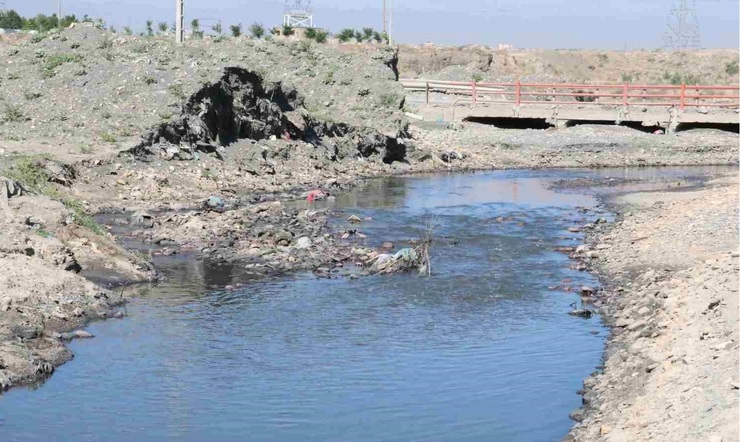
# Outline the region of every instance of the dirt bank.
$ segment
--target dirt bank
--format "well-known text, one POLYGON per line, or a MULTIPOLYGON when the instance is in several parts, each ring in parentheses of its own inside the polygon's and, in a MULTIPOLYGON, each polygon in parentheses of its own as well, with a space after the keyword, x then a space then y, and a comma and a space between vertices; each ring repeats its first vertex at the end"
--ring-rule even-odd
POLYGON ((595 300, 613 331, 607 347, 603 372, 584 379, 584 408, 571 414, 579 422, 568 437, 575 441, 623 441, 644 440, 667 441, 738 441, 738 223, 738 176, 734 176, 709 182, 705 187, 688 191, 639 193, 619 197, 612 203, 619 214, 617 222, 610 225, 596 225, 588 236, 589 246, 580 248, 579 255, 600 275, 605 286, 595 300))

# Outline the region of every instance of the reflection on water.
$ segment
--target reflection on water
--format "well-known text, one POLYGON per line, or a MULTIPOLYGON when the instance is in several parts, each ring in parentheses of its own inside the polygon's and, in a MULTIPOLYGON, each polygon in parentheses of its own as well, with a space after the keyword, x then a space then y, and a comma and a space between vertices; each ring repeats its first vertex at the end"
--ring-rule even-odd
POLYGON ((394 441, 467 440, 558 441, 569 429, 568 411, 581 405, 576 390, 600 361, 605 331, 596 317, 586 321, 566 315, 570 303, 578 299, 573 293, 547 290, 567 278, 573 286, 596 283, 591 276, 570 269, 567 257, 552 250, 557 246, 577 244, 580 236, 566 231, 580 216, 574 207, 594 205, 594 197, 547 190, 553 179, 589 175, 584 171, 529 172, 518 171, 373 180, 354 192, 337 197, 336 206, 374 219, 358 226, 374 243, 389 240, 400 246, 405 239, 415 237, 428 218, 436 218, 438 241, 433 249, 434 274, 429 278, 412 275, 328 280, 299 275, 274 280, 252 281, 232 292, 217 287, 244 281, 239 265, 217 266, 174 257, 158 262, 170 279, 130 302, 126 320, 95 323, 90 328, 97 338, 72 343, 76 359, 63 367, 38 391, 12 390, 0 399, 0 432, 3 440, 94 440, 126 441, 133 440, 343 440, 394 441))

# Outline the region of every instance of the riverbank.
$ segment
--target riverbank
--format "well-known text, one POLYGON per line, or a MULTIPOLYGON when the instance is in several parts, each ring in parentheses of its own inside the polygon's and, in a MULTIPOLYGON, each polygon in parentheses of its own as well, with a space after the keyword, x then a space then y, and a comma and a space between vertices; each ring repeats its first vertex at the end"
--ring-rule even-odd
POLYGON ((610 203, 619 216, 616 224, 596 226, 587 237, 588 246, 578 252, 600 276, 605 286, 595 299, 605 319, 613 328, 607 347, 603 373, 584 379, 584 408, 572 414, 579 421, 568 438, 573 441, 678 440, 730 441, 738 439, 738 176, 734 175, 708 182, 705 186, 687 191, 636 193, 618 197, 610 203))

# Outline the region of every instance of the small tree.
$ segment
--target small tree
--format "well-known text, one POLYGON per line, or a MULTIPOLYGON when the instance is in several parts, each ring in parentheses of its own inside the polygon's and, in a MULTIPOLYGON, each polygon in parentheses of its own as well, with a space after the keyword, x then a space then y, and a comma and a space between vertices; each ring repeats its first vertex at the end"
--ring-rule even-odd
POLYGON ((367 27, 366 27, 362 29, 363 35, 364 33, 363 38, 365 41, 369 41, 373 38, 373 34, 376 33, 373 28, 367 27))
POLYGON ((20 29, 24 28, 25 21, 17 12, 13 10, 7 11, 0 11, 0 28, 9 29, 20 29))
POLYGON ((240 24, 236 24, 238 25, 230 25, 230 27, 231 33, 233 37, 238 37, 242 35, 242 25, 240 24))
POLYGON ((200 32, 200 24, 198 19, 193 19, 191 22, 191 29, 194 36, 200 32))
POLYGON ((212 26, 213 33, 214 32, 220 35, 222 32, 222 26, 220 22, 217 23, 212 26))
POLYGON ((283 25, 282 30, 282 35, 286 37, 293 35, 295 33, 294 28, 288 25, 283 25))
POLYGON ((265 33, 265 29, 263 25, 260 23, 255 22, 249 27, 249 31, 252 37, 256 39, 259 39, 263 37, 265 33))
POLYGON ((337 36, 338 40, 343 43, 348 41, 353 38, 354 38, 355 34, 354 30, 350 28, 346 28, 341 30, 337 36))
POLYGON ((305 35, 306 38, 311 39, 315 39, 316 37, 317 31, 316 29, 311 27, 312 28, 307 28, 304 35, 305 35))
POLYGON ((328 32, 324 30, 317 30, 314 39, 317 43, 323 43, 327 42, 328 32))
POLYGON ((148 36, 152 36, 153 34, 153 21, 151 20, 147 20, 146 23, 146 32, 148 36))
POLYGON ((168 29, 168 24, 165 22, 159 22, 158 25, 159 32, 162 34, 166 33, 168 29))
POLYGON ((383 35, 380 33, 376 31, 374 31, 372 37, 375 42, 380 43, 384 40, 383 35))
POLYGON ((354 37, 358 43, 361 43, 363 41, 364 35, 363 33, 359 31, 355 31, 354 33, 354 37))
POLYGON ((128 35, 132 35, 133 33, 131 28, 127 26, 126 25, 123 29, 125 34, 128 35))

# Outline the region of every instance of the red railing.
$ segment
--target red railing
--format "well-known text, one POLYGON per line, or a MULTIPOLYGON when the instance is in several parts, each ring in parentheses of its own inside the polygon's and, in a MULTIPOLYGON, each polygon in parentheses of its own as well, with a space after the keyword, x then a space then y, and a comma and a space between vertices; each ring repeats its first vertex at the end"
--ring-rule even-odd
POLYGON ((430 104, 432 92, 470 96, 469 101, 473 103, 510 103, 518 105, 527 104, 648 106, 678 107, 682 109, 689 107, 722 107, 737 108, 740 104, 739 87, 722 85, 678 85, 620 84, 560 84, 522 83, 518 81, 511 83, 463 82, 428 80, 400 80, 406 90, 425 91, 425 103, 430 104), (570 97, 574 100, 566 100, 561 97, 570 97))

